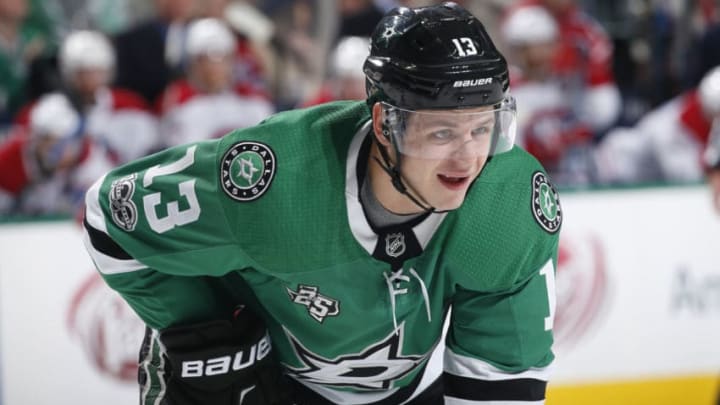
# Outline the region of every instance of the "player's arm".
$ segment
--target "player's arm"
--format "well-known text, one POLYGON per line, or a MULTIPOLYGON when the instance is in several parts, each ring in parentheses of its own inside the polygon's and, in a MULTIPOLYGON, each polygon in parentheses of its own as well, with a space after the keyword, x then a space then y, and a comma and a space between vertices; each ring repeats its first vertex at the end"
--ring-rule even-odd
POLYGON ((482 221, 489 216, 471 217, 463 241, 467 242, 448 262, 454 288, 450 326, 447 334, 444 367, 445 404, 544 404, 550 365, 554 358, 552 351, 555 304, 555 275, 560 230, 563 216, 558 195, 549 180, 537 167, 530 166, 530 181, 505 182, 505 206, 487 206, 491 213, 499 213, 506 218, 500 227, 491 228, 482 221), (471 237, 474 229, 488 229, 482 235, 495 237, 491 244, 471 237), (492 246, 491 251, 475 246, 477 242, 492 246))
POLYGON ((457 291, 453 302, 451 325, 448 331, 444 379, 446 404, 537 404, 544 403, 549 367, 554 357, 551 350, 555 295, 554 281, 555 259, 550 257, 544 264, 506 291, 489 294, 461 288, 457 291))
POLYGON ((232 310, 243 299, 227 286, 238 282, 229 271, 247 266, 247 259, 235 243, 222 207, 215 196, 217 173, 214 141, 175 148, 116 169, 97 182, 86 194, 85 244, 97 268, 109 286, 118 291, 149 327, 141 352, 139 376, 141 387, 141 404, 166 403, 170 405, 221 404, 281 404, 285 392, 281 387, 281 371, 273 358, 266 326, 247 309, 234 314, 232 310))
POLYGON ((86 247, 97 268, 109 286, 118 291, 149 326, 159 329, 189 320, 202 319, 220 305, 213 287, 203 276, 221 276, 235 269, 247 267, 247 259, 236 245, 234 237, 217 196, 216 142, 204 142, 171 149, 114 169, 95 183, 86 193, 86 206, 84 223, 86 247), (197 298, 197 303, 183 305, 183 293, 197 298), (170 316, 165 315, 169 309, 176 310, 170 316))

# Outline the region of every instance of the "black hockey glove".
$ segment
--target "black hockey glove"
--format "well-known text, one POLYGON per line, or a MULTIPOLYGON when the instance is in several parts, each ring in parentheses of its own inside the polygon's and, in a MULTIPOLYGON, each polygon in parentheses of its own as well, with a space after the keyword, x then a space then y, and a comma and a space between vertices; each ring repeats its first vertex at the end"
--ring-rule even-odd
POLYGON ((216 321, 182 327, 169 328, 160 332, 160 340, 165 348, 167 364, 164 371, 168 374, 166 394, 167 405, 283 405, 291 403, 289 389, 278 363, 271 352, 271 342, 266 328, 262 321, 247 309, 240 309, 236 312, 234 321, 216 321))

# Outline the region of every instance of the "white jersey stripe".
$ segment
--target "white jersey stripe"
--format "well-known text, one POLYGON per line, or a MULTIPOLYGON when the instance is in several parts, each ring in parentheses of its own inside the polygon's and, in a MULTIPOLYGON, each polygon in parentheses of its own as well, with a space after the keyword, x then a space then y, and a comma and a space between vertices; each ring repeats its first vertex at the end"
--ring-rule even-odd
POLYGON ((85 216, 88 223, 94 228, 104 233, 107 233, 107 229, 99 198, 99 190, 105 179, 106 175, 104 175, 94 183, 87 191, 85 197, 86 209, 85 216))
POLYGON ((377 236, 373 231, 364 214, 359 197, 360 186, 357 180, 357 161, 360 149, 365 138, 371 127, 372 121, 369 121, 356 133, 350 145, 346 166, 346 189, 345 191, 348 221, 351 231, 358 242, 371 256, 373 252, 377 241, 377 236))
POLYGON ((525 378, 538 379, 536 380, 548 381, 550 374, 550 367, 538 368, 533 368, 517 373, 511 373, 501 370, 486 362, 480 360, 457 354, 448 349, 446 349, 444 359, 444 368, 447 373, 459 376, 489 381, 494 381, 525 378))

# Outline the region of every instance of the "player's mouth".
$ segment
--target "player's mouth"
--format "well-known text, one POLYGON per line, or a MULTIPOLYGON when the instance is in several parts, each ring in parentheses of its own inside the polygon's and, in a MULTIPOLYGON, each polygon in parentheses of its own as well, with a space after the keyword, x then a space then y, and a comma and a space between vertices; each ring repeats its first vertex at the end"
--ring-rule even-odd
POLYGON ((470 176, 451 176, 442 174, 438 174, 437 176, 441 184, 447 188, 451 190, 461 190, 465 188, 469 182, 470 176))

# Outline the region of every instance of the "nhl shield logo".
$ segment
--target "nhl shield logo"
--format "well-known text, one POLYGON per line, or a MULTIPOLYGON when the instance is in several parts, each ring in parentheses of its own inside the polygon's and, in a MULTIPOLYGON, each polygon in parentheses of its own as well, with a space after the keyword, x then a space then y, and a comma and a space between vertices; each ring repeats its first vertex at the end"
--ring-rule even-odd
POLYGON ((405 241, 404 234, 400 233, 392 233, 385 236, 385 251, 388 256, 393 257, 399 257, 404 253, 406 249, 406 245, 405 241))
POLYGON ((234 144, 223 156, 220 169, 220 182, 225 193, 234 200, 242 202, 252 201, 261 197, 268 189, 274 177, 276 168, 276 160, 273 151, 264 143, 247 141, 234 144))
POLYGON ((540 172, 534 172, 532 180, 532 200, 531 207, 534 217, 540 226, 546 231, 550 233, 555 233, 559 230, 562 223, 562 212, 559 199, 559 195, 547 178, 546 175, 540 172))

